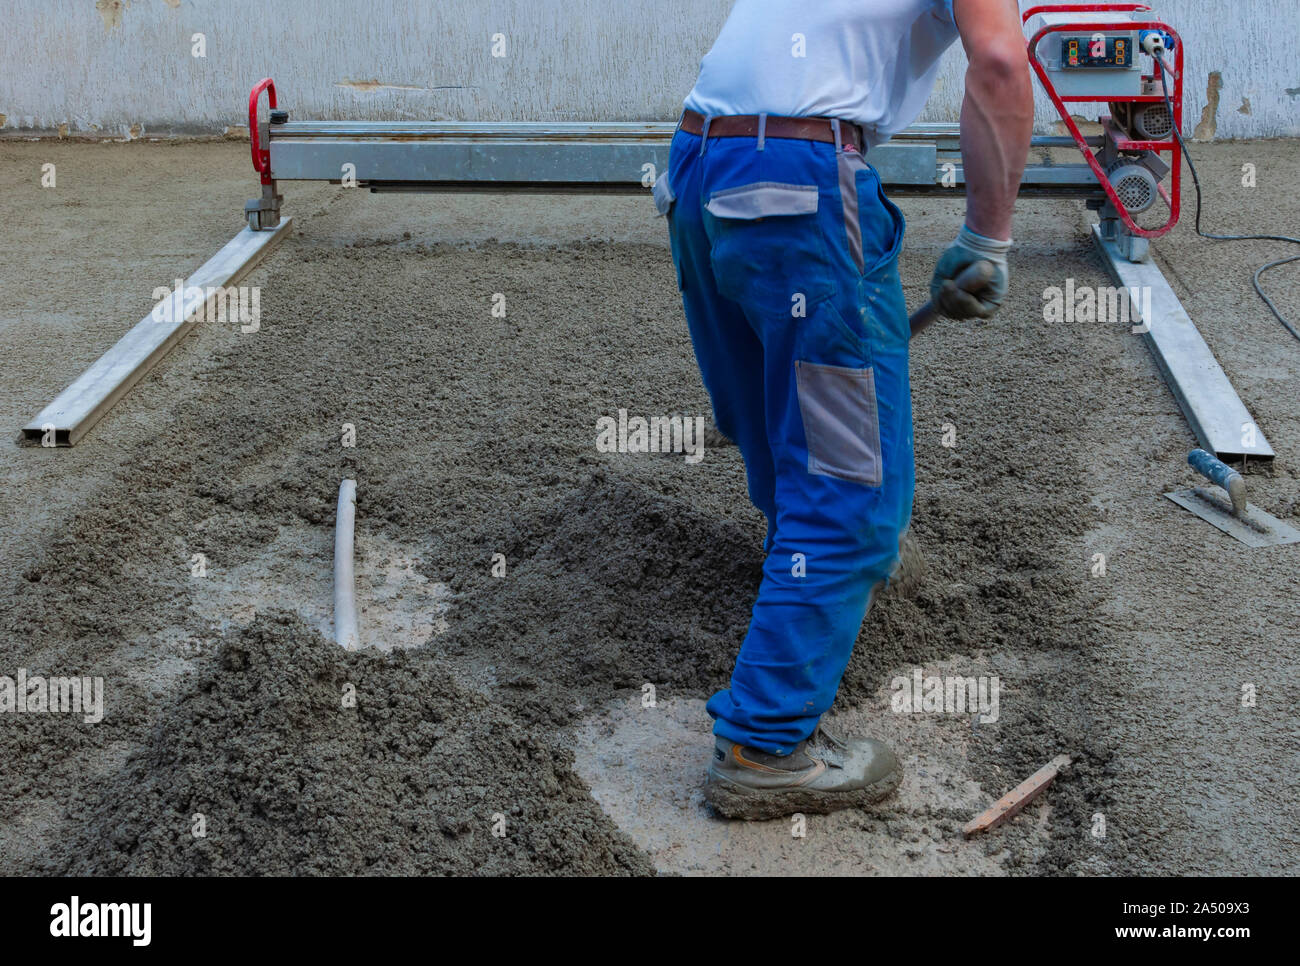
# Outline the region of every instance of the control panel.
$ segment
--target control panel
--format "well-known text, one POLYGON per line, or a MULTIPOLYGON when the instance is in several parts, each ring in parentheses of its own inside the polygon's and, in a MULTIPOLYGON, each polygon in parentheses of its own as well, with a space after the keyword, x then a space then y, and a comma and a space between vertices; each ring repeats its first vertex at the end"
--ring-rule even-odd
POLYGON ((1092 11, 1063 8, 1060 12, 1050 9, 1033 14, 1026 23, 1026 35, 1031 36, 1045 26, 1065 27, 1046 36, 1036 49, 1037 59, 1050 75, 1057 91, 1062 96, 1095 97, 1109 100, 1142 95, 1142 69, 1139 44, 1139 31, 1121 29, 1123 22, 1136 23, 1140 20, 1130 11, 1092 11))
POLYGON ((1126 68, 1132 65, 1134 53, 1130 34, 1109 35, 1098 33, 1090 36, 1063 36, 1060 41, 1062 49, 1060 62, 1062 69, 1126 68))

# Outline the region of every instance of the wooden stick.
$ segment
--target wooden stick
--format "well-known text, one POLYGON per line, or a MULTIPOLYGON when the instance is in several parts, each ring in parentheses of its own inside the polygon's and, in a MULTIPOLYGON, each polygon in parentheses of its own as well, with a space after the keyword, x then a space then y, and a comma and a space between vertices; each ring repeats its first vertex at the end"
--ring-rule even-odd
POLYGON ((997 828, 1016 815, 1028 804, 1043 793, 1057 775, 1071 764, 1069 755, 1061 755, 1054 759, 996 802, 988 809, 969 822, 963 829, 964 836, 969 837, 977 833, 997 828))

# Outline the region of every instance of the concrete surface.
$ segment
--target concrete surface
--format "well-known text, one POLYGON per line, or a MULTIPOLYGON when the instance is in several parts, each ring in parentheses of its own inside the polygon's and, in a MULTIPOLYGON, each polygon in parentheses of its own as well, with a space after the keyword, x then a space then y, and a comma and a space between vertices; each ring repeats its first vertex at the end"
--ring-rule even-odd
MULTIPOLYGON (((334 488, 309 482, 332 473, 339 406, 365 397, 364 419, 408 433, 363 457, 372 515, 358 519, 369 621, 415 660, 447 662, 463 688, 491 696, 519 732, 564 749, 606 813, 665 872, 1293 873, 1300 871, 1296 648, 1300 643, 1295 547, 1247 551, 1160 495, 1192 480, 1183 460, 1193 441, 1139 338, 1114 325, 1043 322, 1043 292, 1055 285, 1106 285, 1076 204, 1041 200, 1020 205, 1009 305, 991 324, 937 326, 914 351, 918 493, 916 527, 932 573, 915 600, 887 600, 864 629, 836 711, 850 726, 886 732, 913 767, 900 799, 882 814, 810 819, 804 840, 783 824, 732 829, 703 811, 691 783, 707 751, 699 707, 743 632, 745 573, 723 573, 730 558, 752 565, 761 527, 745 500, 734 451, 713 451, 700 466, 591 453, 587 417, 615 408, 699 411, 663 230, 646 199, 374 196, 325 186, 284 186, 298 232, 248 280, 263 287, 265 343, 208 327, 191 336, 74 450, 18 449, 16 429, 148 310, 151 290, 189 272, 235 233, 253 184, 245 144, 81 145, 0 143, 0 207, 12 229, 0 241, 8 282, 0 326, 10 355, 3 377, 0 511, 10 523, 0 550, 0 674, 22 665, 103 674, 118 687, 119 711, 101 730, 17 731, 5 715, 4 786, 23 789, 0 810, 0 853, 11 870, 62 839, 112 827, 130 759, 208 665, 168 648, 179 637, 227 647, 255 614, 286 607, 320 628, 329 580, 311 588, 312 560, 326 553, 334 488), (946 715, 898 718, 885 710, 891 676, 915 667, 1002 676, 1003 718, 990 728, 946 715), (960 823, 1062 750, 1078 755, 1082 766, 1014 822, 973 846, 953 837, 960 823), (638 626, 675 633, 673 615, 655 615, 659 593, 688 596, 707 629, 711 603, 725 595, 724 632, 697 631, 707 665, 678 667, 638 626), (197 593, 186 575, 187 550, 206 528, 226 551, 227 577, 197 593), (653 548, 676 513, 689 522, 670 559, 703 553, 698 570, 663 570, 653 548), (473 561, 514 532, 513 574, 498 593, 473 561), (640 681, 659 681, 664 714, 652 720, 626 710, 640 681), (476 314, 502 288, 511 293, 512 323, 489 330, 476 314), (405 409, 426 398, 437 433, 411 436, 405 409), (546 501, 596 474, 595 499, 546 501), (57 164, 58 188, 38 187, 45 162, 57 164)), ((1300 349, 1252 295, 1249 272, 1284 246, 1197 240, 1185 223, 1154 247, 1171 282, 1279 454, 1275 466, 1250 468, 1251 501, 1292 522, 1300 515, 1300 349)), ((1200 146, 1211 231, 1277 231, 1297 222, 1300 160, 1293 141, 1200 146), (1256 166, 1257 186, 1242 186, 1242 165, 1256 166)), ((910 302, 920 303, 932 263, 959 223, 955 201, 904 200, 909 230, 902 271, 910 302)), ((1300 318, 1300 287, 1293 265, 1265 280, 1278 303, 1300 318)), ((627 862, 580 852, 571 861, 627 862)))

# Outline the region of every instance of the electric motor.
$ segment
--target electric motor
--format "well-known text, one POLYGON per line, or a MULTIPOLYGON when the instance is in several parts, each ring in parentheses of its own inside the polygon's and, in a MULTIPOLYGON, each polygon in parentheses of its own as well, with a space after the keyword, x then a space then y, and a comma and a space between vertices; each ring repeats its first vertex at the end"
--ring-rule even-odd
POLYGON ((1150 102, 1148 103, 1138 103, 1131 105, 1131 121, 1133 133, 1141 140, 1165 140, 1171 137, 1173 126, 1172 117, 1166 104, 1162 102, 1150 102))
POLYGON ((1159 196, 1158 191, 1158 181, 1154 174, 1142 164, 1127 158, 1121 158, 1110 166, 1107 173, 1121 203, 1131 213, 1139 213, 1145 211, 1153 205, 1159 196))

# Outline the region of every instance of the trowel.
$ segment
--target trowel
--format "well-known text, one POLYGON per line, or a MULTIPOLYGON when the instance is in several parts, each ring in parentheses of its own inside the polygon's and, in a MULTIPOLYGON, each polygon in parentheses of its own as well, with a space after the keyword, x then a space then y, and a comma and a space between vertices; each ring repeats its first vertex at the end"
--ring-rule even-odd
MULTIPOLYGON (((956 286, 962 290, 973 294, 982 290, 993 277, 995 269, 991 263, 985 260, 979 260, 968 265, 955 280, 956 286)), ((940 318, 942 313, 933 300, 927 302, 909 317, 910 337, 914 338, 940 318)))
POLYGON ((1201 487, 1195 487, 1164 494, 1170 499, 1250 547, 1273 546, 1300 542, 1300 531, 1246 501, 1246 479, 1240 474, 1203 449, 1193 449, 1188 456, 1188 463, 1199 473, 1222 489, 1228 495, 1226 500, 1218 491, 1201 487))

